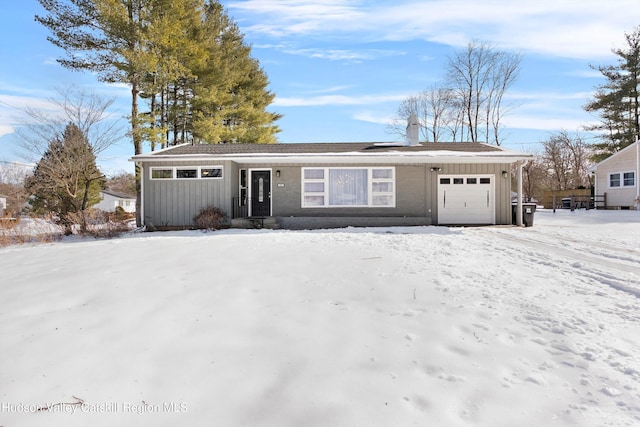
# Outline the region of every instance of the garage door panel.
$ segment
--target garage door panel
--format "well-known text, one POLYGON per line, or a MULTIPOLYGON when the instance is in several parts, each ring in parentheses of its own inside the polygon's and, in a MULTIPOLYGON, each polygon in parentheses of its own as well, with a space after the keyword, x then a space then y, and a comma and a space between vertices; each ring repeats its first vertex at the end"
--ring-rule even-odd
POLYGON ((440 176, 438 183, 438 223, 443 224, 495 224, 495 216, 494 175, 451 175, 449 176, 440 176))

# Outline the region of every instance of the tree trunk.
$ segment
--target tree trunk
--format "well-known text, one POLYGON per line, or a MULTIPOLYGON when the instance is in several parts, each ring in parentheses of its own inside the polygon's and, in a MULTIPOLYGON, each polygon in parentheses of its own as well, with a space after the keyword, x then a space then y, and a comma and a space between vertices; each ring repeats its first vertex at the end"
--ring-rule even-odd
MULTIPOLYGON (((132 115, 131 116, 132 136, 134 147, 134 154, 137 155, 142 154, 142 144, 139 131, 138 110, 138 99, 139 89, 137 79, 131 79, 132 88, 131 89, 132 98, 131 111, 132 115)), ((137 162, 135 168, 136 190, 136 226, 138 227, 142 226, 141 208, 142 204, 141 197, 141 192, 142 172, 137 162)))

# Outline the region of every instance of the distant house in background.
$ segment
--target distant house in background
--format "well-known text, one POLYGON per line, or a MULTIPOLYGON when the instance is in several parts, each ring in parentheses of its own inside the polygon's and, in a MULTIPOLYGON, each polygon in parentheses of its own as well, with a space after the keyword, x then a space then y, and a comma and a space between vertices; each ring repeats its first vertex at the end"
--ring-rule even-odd
POLYGON ((0 195, 0 217, 2 217, 5 215, 5 211, 7 208, 7 197, 3 195, 0 195))
POLYGON ((595 184, 595 195, 601 195, 606 194, 606 204, 608 208, 629 209, 637 209, 640 204, 640 189, 638 185, 638 175, 640 167, 640 148, 637 141, 627 147, 592 167, 591 170, 595 175, 594 186, 595 184))
POLYGON ((125 212, 130 213, 134 213, 136 208, 136 196, 107 190, 100 191, 100 193, 102 200, 97 204, 92 207, 108 212, 114 212, 118 206, 122 207, 125 212))

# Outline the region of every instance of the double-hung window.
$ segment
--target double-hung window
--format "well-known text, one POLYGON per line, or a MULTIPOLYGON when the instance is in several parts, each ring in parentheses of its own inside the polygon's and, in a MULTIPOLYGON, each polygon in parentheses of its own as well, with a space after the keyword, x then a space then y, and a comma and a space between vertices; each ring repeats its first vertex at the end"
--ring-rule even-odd
POLYGON ((395 207, 395 168, 391 167, 377 168, 302 168, 302 207, 395 207))
POLYGON ((627 172, 623 173, 623 186, 627 187, 631 187, 635 186, 635 172, 631 171, 633 172, 627 172))
POLYGON ((633 187, 636 185, 635 180, 635 171, 625 172, 610 173, 608 183, 610 188, 633 187))

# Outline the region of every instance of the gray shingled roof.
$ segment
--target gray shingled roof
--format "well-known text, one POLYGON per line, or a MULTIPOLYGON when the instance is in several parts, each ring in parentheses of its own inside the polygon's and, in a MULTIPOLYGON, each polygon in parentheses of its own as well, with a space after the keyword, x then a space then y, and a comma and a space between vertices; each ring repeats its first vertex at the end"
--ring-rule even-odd
POLYGON ((213 155, 248 154, 307 154, 369 152, 421 152, 442 151, 465 152, 498 152, 502 151, 500 147, 479 143, 427 143, 416 146, 395 145, 388 143, 281 143, 277 144, 207 144, 185 145, 178 146, 157 152, 149 153, 151 155, 196 155, 200 154, 213 155))
POLYGON ((102 190, 101 192, 112 196, 117 198, 124 199, 136 199, 136 197, 137 196, 124 193, 114 191, 110 190, 102 190))

